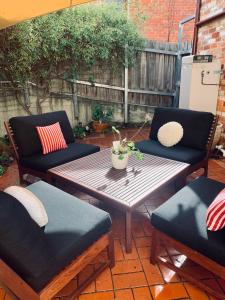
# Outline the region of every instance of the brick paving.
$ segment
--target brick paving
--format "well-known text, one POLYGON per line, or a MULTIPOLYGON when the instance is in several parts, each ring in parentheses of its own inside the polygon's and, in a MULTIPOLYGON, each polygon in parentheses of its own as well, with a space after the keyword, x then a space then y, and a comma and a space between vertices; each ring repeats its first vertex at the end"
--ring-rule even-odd
MULTIPOLYGON (((162 190, 158 197, 148 199, 145 204, 138 208, 134 215, 132 222, 132 233, 133 243, 132 252, 128 254, 125 251, 125 231, 124 216, 122 212, 118 211, 95 199, 85 194, 76 191, 69 186, 64 187, 64 189, 82 199, 100 207, 110 212, 113 222, 113 232, 115 249, 116 265, 113 269, 108 268, 93 282, 84 290, 77 300, 164 300, 181 299, 204 300, 216 300, 188 282, 171 270, 161 265, 154 265, 150 264, 149 259, 151 244, 152 229, 149 220, 152 211, 167 199, 173 192, 169 190, 162 190)), ((175 263, 181 266, 192 271, 198 279, 203 281, 217 289, 225 291, 225 282, 217 278, 208 271, 195 264, 173 249, 163 246, 159 250, 161 254, 167 257, 175 263)), ((18 174, 16 162, 14 163, 0 180, 0 191, 9 185, 18 184, 18 174)), ((225 182, 225 166, 213 160, 209 161, 209 177, 220 181, 225 182)), ((93 135, 80 142, 99 144, 103 148, 110 146, 113 138, 111 134, 93 135)), ((104 260, 105 253, 102 253, 94 262, 79 275, 79 282, 85 279, 86 276, 95 270, 95 266, 104 260)), ((62 296, 69 295, 77 283, 75 278, 58 296, 55 300, 63 299, 62 296)), ((4 290, 0 289, 0 300, 11 300, 4 290)), ((140 140, 148 136, 148 130, 143 130, 137 139, 140 140)), ((123 132, 129 136, 134 132, 134 128, 123 132)))

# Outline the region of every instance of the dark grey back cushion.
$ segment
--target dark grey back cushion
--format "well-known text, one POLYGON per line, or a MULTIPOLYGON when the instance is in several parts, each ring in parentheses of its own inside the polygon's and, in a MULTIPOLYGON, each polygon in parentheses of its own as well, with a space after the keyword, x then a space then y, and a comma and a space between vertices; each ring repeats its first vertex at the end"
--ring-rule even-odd
POLYGON ((183 139, 179 142, 179 146, 180 145, 197 149, 201 150, 205 150, 211 127, 213 122, 214 116, 212 113, 195 111, 191 110, 182 109, 174 108, 156 108, 151 127, 150 138, 154 140, 158 140, 157 135, 159 128, 163 125, 168 122, 175 121, 179 123, 183 126, 184 132, 183 139))
POLYGON ((53 124, 59 121, 66 143, 68 144, 74 142, 74 137, 72 129, 65 111, 59 111, 55 112, 52 112, 39 115, 16 117, 11 118, 9 121, 14 133, 14 137, 18 147, 19 155, 23 157, 29 156, 38 153, 42 151, 41 143, 37 133, 36 126, 45 126, 53 124))
POLYGON ((30 216, 27 211, 21 203, 9 194, 0 191, 0 258, 21 276, 37 277, 48 269, 51 262, 51 251, 44 232, 30 216))

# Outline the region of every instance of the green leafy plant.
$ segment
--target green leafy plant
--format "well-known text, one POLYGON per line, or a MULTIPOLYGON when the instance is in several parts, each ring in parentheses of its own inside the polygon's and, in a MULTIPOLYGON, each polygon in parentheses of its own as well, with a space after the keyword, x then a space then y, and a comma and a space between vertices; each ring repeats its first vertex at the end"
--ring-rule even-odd
POLYGON ((5 168, 0 164, 0 176, 2 176, 5 172, 5 168))
POLYGON ((112 125, 112 130, 119 138, 120 139, 114 142, 113 141, 112 153, 118 155, 119 160, 123 160, 125 156, 125 154, 128 154, 130 156, 134 155, 136 159, 141 160, 143 159, 143 153, 139 152, 141 151, 135 147, 135 143, 133 141, 129 140, 127 140, 127 138, 122 139, 121 136, 120 131, 113 126, 112 125))
POLYGON ((8 137, 6 135, 2 137, 0 137, 0 176, 2 176, 5 172, 8 166, 12 163, 13 159, 11 156, 11 151, 10 149, 8 137))
POLYGON ((128 154, 130 156, 134 155, 136 159, 141 160, 144 158, 143 154, 140 150, 136 148, 135 143, 133 140, 140 132, 142 130, 146 123, 150 121, 151 119, 150 115, 146 114, 145 120, 142 125, 133 136, 129 139, 125 138, 122 138, 120 131, 114 126, 112 126, 112 130, 116 140, 113 142, 112 153, 118 155, 119 160, 123 160, 125 156, 125 154, 128 154))
POLYGON ((7 153, 6 152, 2 152, 2 154, 0 156, 0 165, 8 167, 12 162, 13 160, 11 156, 7 153))
POLYGON ((74 134, 75 137, 77 138, 81 138, 81 139, 85 137, 86 137, 87 130, 85 126, 84 127, 80 121, 77 126, 75 126, 73 130, 74 134))
POLYGON ((0 154, 2 153, 6 153, 10 154, 11 152, 11 150, 8 139, 7 140, 7 136, 2 136, 4 137, 0 137, 0 154))
POLYGON ((103 105, 99 104, 97 104, 92 107, 92 120, 101 123, 109 123, 111 121, 113 114, 113 108, 111 107, 106 107, 106 109, 103 105))
POLYGON ((5 144, 3 145, 9 146, 10 145, 9 140, 7 135, 2 136, 4 137, 0 137, 0 143, 5 144))
POLYGON ((144 41, 139 32, 138 28, 137 19, 134 21, 128 19, 126 9, 123 5, 109 4, 90 4, 71 8, 30 20, 0 31, 0 73, 1 79, 10 81, 13 88, 14 88, 17 101, 27 113, 32 114, 28 106, 21 100, 19 91, 27 88, 27 82, 29 81, 34 83, 32 90, 36 92, 38 113, 41 113, 41 107, 43 103, 50 96, 51 85, 52 79, 59 78, 67 80, 70 79, 79 79, 80 74, 87 72, 90 81, 94 83, 93 72, 93 66, 100 64, 115 69, 123 67, 125 65, 129 66, 133 64, 137 51, 144 46, 144 41))

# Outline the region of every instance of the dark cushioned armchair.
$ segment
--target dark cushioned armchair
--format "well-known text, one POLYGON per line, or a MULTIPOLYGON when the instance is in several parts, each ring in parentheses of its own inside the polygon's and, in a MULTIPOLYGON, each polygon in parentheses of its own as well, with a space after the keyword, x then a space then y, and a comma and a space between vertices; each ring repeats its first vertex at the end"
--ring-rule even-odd
POLYGON ((217 123, 217 117, 210 113, 174 108, 156 108, 154 116, 152 121, 150 135, 150 139, 136 143, 137 148, 144 153, 150 154, 170 159, 184 162, 190 164, 189 173, 191 173, 200 168, 204 168, 204 173, 207 177, 208 165, 208 160, 217 123), (166 123, 172 121, 178 122, 183 126, 184 132, 183 137, 179 143, 172 147, 165 147, 158 141, 157 134, 160 127, 166 123))
POLYGON ((163 243, 167 247, 174 248, 179 252, 203 267, 214 273, 225 280, 225 228, 216 232, 211 232, 207 230, 206 221, 206 215, 207 209, 220 191, 225 188, 225 184, 201 176, 200 178, 193 181, 188 185, 182 189, 163 204, 152 213, 151 222, 154 228, 153 233, 151 252, 151 261, 154 265, 157 262, 162 263, 182 276, 186 278, 213 295, 217 299, 225 299, 225 294, 218 293, 220 292, 212 289, 204 281, 200 281, 187 269, 177 267, 169 261, 159 256, 157 250, 159 245, 163 243))
POLYGON ((49 169, 96 152, 100 150, 98 146, 87 144, 76 143, 74 137, 72 129, 65 111, 59 111, 55 112, 47 113, 40 115, 36 115, 20 117, 14 117, 9 120, 9 123, 5 123, 5 125, 10 141, 13 146, 19 169, 20 180, 23 181, 23 175, 27 173, 37 176, 47 181, 49 180, 47 171, 49 169), (57 122, 59 122, 66 142, 68 146, 68 148, 57 151, 44 155, 42 153, 42 148, 40 140, 37 133, 36 126, 46 126, 57 122))
POLYGON ((103 250, 107 250, 108 257, 90 277, 70 295, 72 299, 106 267, 114 265, 114 251, 113 242, 111 234, 111 219, 109 214, 42 181, 29 185, 28 189, 34 193, 42 202, 47 212, 48 218, 48 223, 44 228, 40 228, 33 220, 20 202, 10 195, 0 191, 0 281, 2 285, 18 298, 22 300, 48 300, 53 298, 62 289, 82 270, 96 258, 103 250))

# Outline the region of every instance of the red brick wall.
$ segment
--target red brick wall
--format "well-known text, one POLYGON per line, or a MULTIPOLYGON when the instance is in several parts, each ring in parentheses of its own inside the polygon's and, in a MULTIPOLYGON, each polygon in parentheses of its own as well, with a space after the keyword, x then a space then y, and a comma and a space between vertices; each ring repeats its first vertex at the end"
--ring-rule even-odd
MULTIPOLYGON (((217 110, 220 115, 225 122, 225 86, 221 86, 225 84, 225 16, 215 20, 201 27, 200 27, 198 35, 197 54, 212 54, 214 57, 214 59, 219 59, 223 68, 223 74, 221 77, 221 85, 219 89, 217 110)), ((220 12, 225 9, 225 0, 202 0, 202 4, 200 12, 200 20, 203 20, 211 16, 220 12)))
MULTIPOLYGON (((143 26, 143 32, 145 37, 151 40, 166 41, 173 42, 177 42, 178 30, 178 25, 181 20, 191 15, 195 14, 196 6, 196 0, 140 0, 142 9, 147 18, 143 26)), ((184 30, 183 41, 192 41, 193 37, 194 22, 193 21, 184 25, 184 30)))

